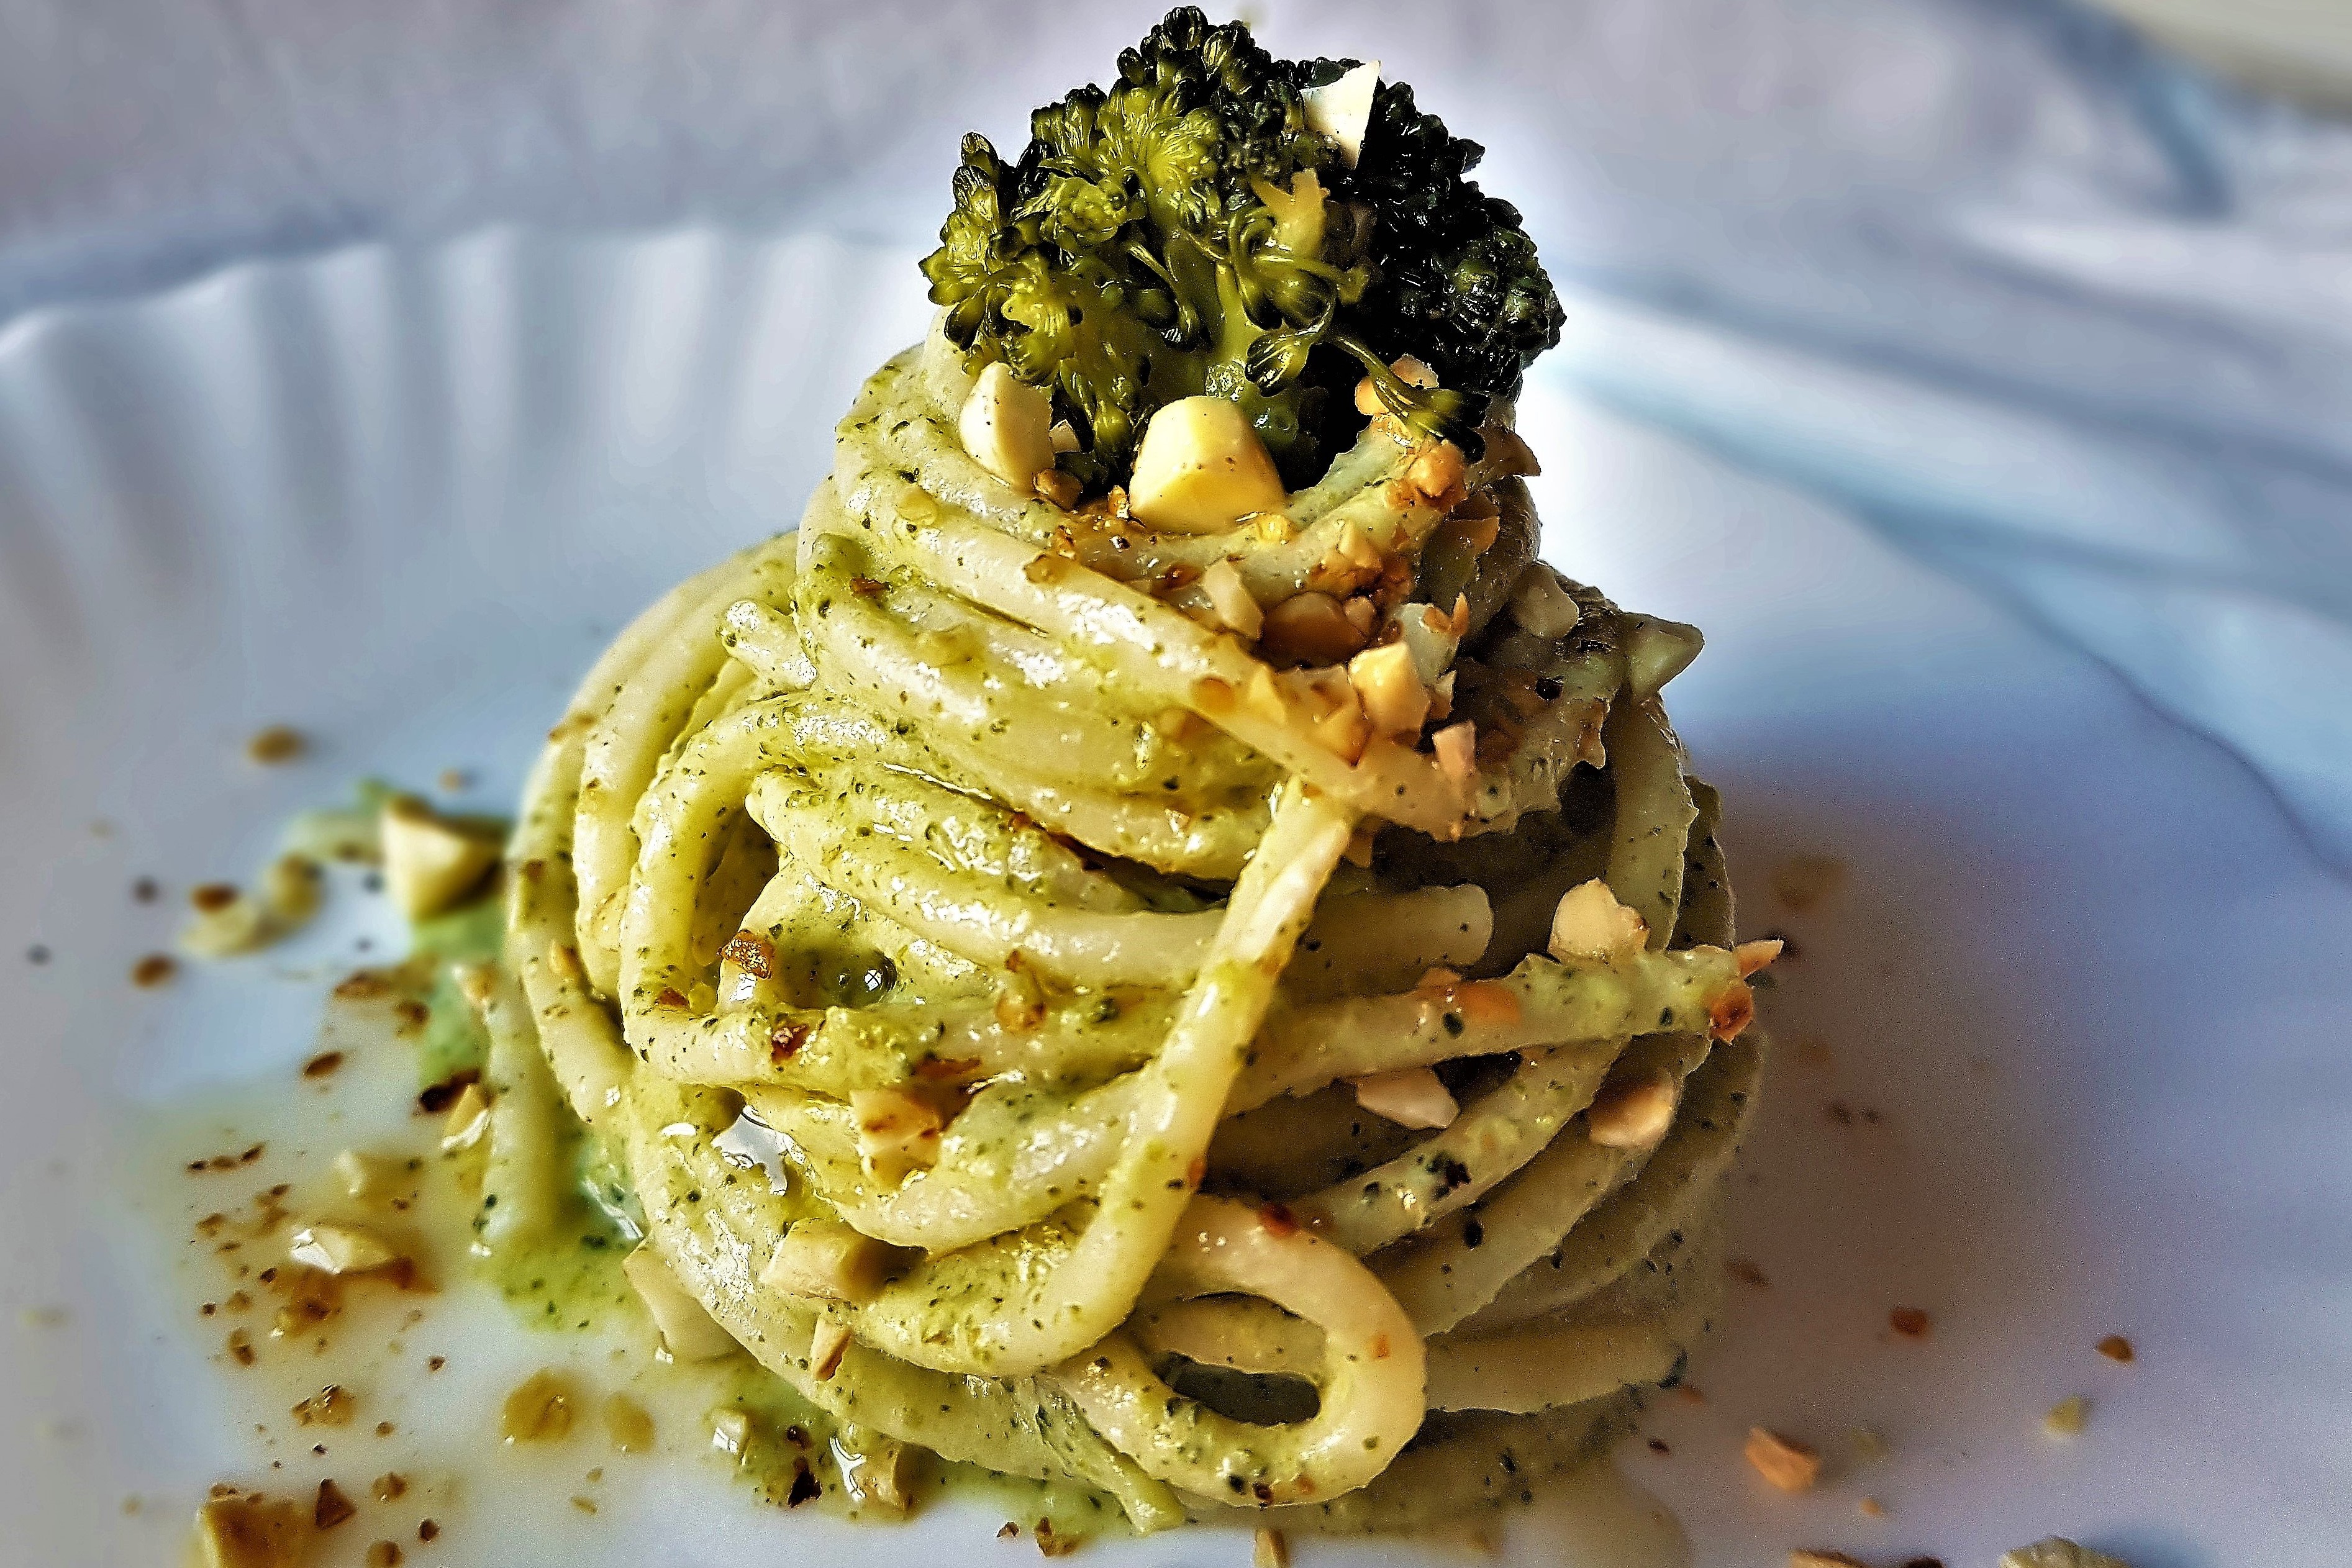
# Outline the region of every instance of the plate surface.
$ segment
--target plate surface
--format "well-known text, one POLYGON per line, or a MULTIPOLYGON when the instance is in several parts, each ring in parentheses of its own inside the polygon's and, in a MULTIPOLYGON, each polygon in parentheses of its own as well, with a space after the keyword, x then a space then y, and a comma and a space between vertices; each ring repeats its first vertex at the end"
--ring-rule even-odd
MULTIPOLYGON (((2352 896, 2310 860, 2258 783, 2224 754, 2153 716, 2105 674, 1890 551, 1844 518, 1576 402, 1537 379, 1526 403, 1552 560, 1632 606, 1702 623, 1711 648, 1671 695, 1700 768, 1723 788, 1748 930, 1783 929, 1800 946, 1765 1013, 1781 1046, 1738 1192, 1733 1248, 1767 1283, 1733 1283, 1724 1330, 1694 1373, 1706 1402, 1665 1401, 1617 1463, 1678 1516, 1699 1564, 1770 1563, 1795 1544, 1985 1564, 2003 1547, 2060 1531, 2151 1568, 2340 1563, 2352 1467, 2352 1082, 2338 975, 2352 941, 2352 896), (1814 1440, 1832 1459, 1822 1489, 1793 1500, 1763 1489, 1738 1455, 1759 1422, 1814 1440), (1841 858, 1846 885, 1809 914, 1774 906, 1769 872, 1796 852, 1841 858), (2075 1393, 2093 1402, 2080 1438, 2046 1439, 2042 1411, 2075 1393), (1889 1333, 1895 1306, 1933 1314, 1925 1341, 1889 1333), (1885 1435, 1885 1458, 1857 1458, 1847 1435, 1865 1423, 1885 1435), (2111 1331, 2138 1346, 2129 1367, 2093 1352, 2111 1331)), ((909 256, 698 230, 584 240, 497 231, 432 251, 367 249, 234 270, 155 299, 24 319, 0 333, 0 994, 12 1075, 0 1106, 0 1503, 32 1561, 160 1563, 206 1482, 267 1474, 254 1395, 168 1286, 181 1236, 134 1173, 154 1112, 287 1071, 311 1051, 320 998, 377 917, 349 888, 323 926, 284 952, 134 989, 129 966, 168 942, 186 885, 249 872, 293 810, 335 801, 370 773, 417 784, 460 767, 483 808, 505 802, 575 674, 636 606, 721 552, 789 525, 829 460, 831 423, 858 381, 924 319, 909 256), (300 766, 263 771, 242 760, 244 737, 282 721, 317 741, 300 766)), ((836 1563, 1028 1560, 978 1505, 882 1531, 759 1507, 679 1443, 667 1460, 607 1479, 593 1519, 563 1505, 567 1481, 499 1458, 474 1476, 439 1562, 719 1563, 751 1549, 836 1563)), ((478 1375, 445 1387, 411 1424, 488 1422, 507 1371, 577 1350, 452 1305, 478 1375)), ((1506 1563, 1660 1562, 1638 1499, 1615 1523, 1579 1523, 1559 1509, 1512 1523, 1506 1563)), ((1095 1552, 1105 1563, 1241 1563, 1245 1536, 1201 1532, 1095 1552)), ((1437 1547, 1310 1543, 1308 1563, 1443 1562, 1437 1547)))

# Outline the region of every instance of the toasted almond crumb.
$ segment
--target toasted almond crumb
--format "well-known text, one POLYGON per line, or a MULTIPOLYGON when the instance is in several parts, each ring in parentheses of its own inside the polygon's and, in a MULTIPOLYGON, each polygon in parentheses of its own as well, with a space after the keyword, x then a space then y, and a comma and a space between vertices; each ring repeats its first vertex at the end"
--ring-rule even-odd
POLYGON ((1619 963, 1635 954, 1647 938, 1647 925, 1639 913, 1621 904, 1604 881, 1596 877, 1570 889, 1559 902, 1552 919, 1548 944, 1549 954, 1564 962, 1578 959, 1619 963))
POLYGON ((1601 1086, 1586 1113, 1588 1136, 1595 1144, 1605 1147, 1640 1150, 1654 1147, 1666 1134, 1677 1108, 1680 1087, 1672 1075, 1660 1070, 1612 1077, 1601 1086))
POLYGON ((747 1453, 752 1434, 751 1419, 748 1412, 737 1407, 715 1408, 709 1415, 712 1435, 712 1447, 719 1451, 740 1459, 747 1453))
POLYGON ((1857 1502, 1857 1511, 1867 1518, 1881 1519, 1888 1517, 1888 1511, 1880 1500, 1873 1497, 1864 1497, 1857 1502))
POLYGON ((1205 570, 1199 581, 1220 624, 1247 640, 1256 640, 1263 627, 1265 613, 1250 592, 1236 566, 1229 559, 1219 559, 1205 570))
POLYGON ((1725 1263, 1726 1273, 1741 1282, 1759 1289, 1768 1287, 1769 1282, 1765 1271, 1754 1260, 1744 1258, 1733 1258, 1725 1263))
POLYGON ((2042 1417, 2042 1427, 2045 1433, 2053 1437, 2071 1437, 2081 1433, 2086 1423, 2089 1407, 2088 1400, 2080 1396, 2071 1396, 2053 1406, 2042 1417))
POLYGON ((995 1534, 998 1540, 1016 1538, 1020 1532, 1020 1525, 1012 1521, 1005 1521, 995 1534))
POLYGON ((1817 1483, 1822 1467, 1821 1458, 1814 1449, 1759 1426, 1750 1429, 1743 1448, 1746 1459, 1767 1482, 1786 1492, 1798 1493, 1809 1490, 1817 1483))
POLYGON ((572 1507, 583 1512, 593 1516, 598 1512, 597 1507, 593 1500, 586 1497, 575 1494, 569 1499, 572 1507))
POLYGON ((1395 1069, 1350 1080, 1359 1104, 1365 1110, 1407 1129, 1431 1129, 1446 1127, 1459 1115, 1459 1105, 1431 1068, 1425 1067, 1395 1069))
POLYGON ((1907 1307, 1897 1307, 1890 1311, 1888 1317, 1889 1326, 1897 1335, 1915 1340, 1927 1337, 1931 1329, 1931 1316, 1922 1309, 1907 1307))
POLYGON ((1433 750, 1440 769, 1457 788, 1465 789, 1474 781, 1475 775, 1476 730, 1473 722, 1465 720, 1437 730, 1432 737, 1433 750))
POLYGON ((1739 943, 1733 950, 1740 976, 1744 978, 1753 975, 1767 967, 1780 956, 1785 946, 1784 939, 1772 938, 1739 943))
POLYGON ((151 954, 140 958, 131 970, 131 977, 133 984, 144 988, 157 988, 170 981, 176 973, 177 962, 168 955, 151 954))
POLYGON ((1866 1461, 1883 1458, 1888 1451, 1887 1440, 1878 1429, 1868 1426, 1856 1426, 1849 1435, 1849 1442, 1857 1459, 1866 1461))
POLYGON ((1290 1568, 1291 1555, 1286 1537, 1281 1531, 1260 1527, 1255 1531, 1254 1543, 1253 1568, 1290 1568))
POLYGON ((354 1415, 355 1400, 341 1385, 329 1385, 292 1407, 290 1412, 300 1425, 341 1426, 348 1424, 354 1415))
POLYGON ((1798 1040, 1795 1050, 1798 1060, 1809 1067, 1820 1068, 1829 1066, 1832 1060, 1832 1051, 1828 1042, 1818 1038, 1809 1037, 1798 1040))
POLYGON ((1836 892, 1842 884, 1847 871, 1843 862, 1832 857, 1814 854, 1803 854, 1789 857, 1774 868, 1770 880, 1775 895, 1784 907, 1798 913, 1808 911, 1836 892))
POLYGON ((819 1319, 813 1332, 810 1353, 810 1369, 816 1381, 830 1381, 839 1367, 853 1337, 848 1326, 835 1317, 828 1315, 819 1319))
POLYGON ((340 1490, 331 1478, 320 1481, 314 1502, 314 1525, 320 1531, 330 1530, 355 1516, 358 1508, 340 1490))
POLYGON ((307 748, 307 740, 301 732, 289 726, 274 725, 255 733, 247 742, 246 752, 250 760, 261 765, 277 765, 290 761, 301 756, 307 748))
POLYGON ((388 1540, 379 1540, 369 1546, 364 1559, 367 1568, 396 1568, 403 1561, 402 1548, 396 1543, 388 1540))
POLYGON ((2132 1342, 2127 1338, 2119 1334, 2109 1334, 2100 1340, 2095 1348, 2101 1355, 2120 1364, 2130 1364, 2136 1360, 2136 1351, 2132 1342))
POLYGON ((397 1472, 387 1472, 375 1479, 371 1488, 372 1496, 380 1503, 388 1503, 404 1495, 409 1487, 405 1478, 397 1472))

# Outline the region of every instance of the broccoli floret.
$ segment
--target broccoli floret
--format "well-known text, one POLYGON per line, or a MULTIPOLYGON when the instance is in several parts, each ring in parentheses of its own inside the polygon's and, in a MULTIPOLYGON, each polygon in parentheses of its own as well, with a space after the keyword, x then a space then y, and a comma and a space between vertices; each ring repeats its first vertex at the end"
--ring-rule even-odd
POLYGON ((1516 392, 1525 365, 1559 338, 1560 309, 1515 211, 1465 179, 1482 150, 1453 137, 1399 85, 1381 88, 1357 167, 1343 168, 1335 141, 1309 127, 1302 90, 1335 78, 1353 61, 1276 61, 1237 23, 1211 27, 1199 9, 1181 7, 1121 56, 1111 89, 1082 88, 1032 115, 1032 141, 1010 166, 981 135, 967 136, 940 248, 922 263, 951 340, 1047 392, 1080 442, 1059 464, 1091 488, 1124 480, 1149 414, 1175 399, 1207 392, 1239 403, 1292 483, 1303 482, 1360 421, 1346 391, 1369 374, 1387 407, 1417 428, 1467 442, 1490 397, 1516 392), (1407 353, 1434 368, 1442 388, 1408 387, 1387 366, 1407 353))

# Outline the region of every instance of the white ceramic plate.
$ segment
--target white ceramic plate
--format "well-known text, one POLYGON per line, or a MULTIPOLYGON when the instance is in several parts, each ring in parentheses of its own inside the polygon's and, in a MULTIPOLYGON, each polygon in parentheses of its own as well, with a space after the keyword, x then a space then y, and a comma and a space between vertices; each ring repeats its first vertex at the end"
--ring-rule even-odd
MULTIPOLYGON (((1749 930, 1781 927, 1801 945, 1766 1015, 1783 1045, 1738 1190, 1735 1246, 1770 1282, 1733 1286, 1726 1329, 1694 1373, 1706 1404, 1666 1401, 1618 1464, 1677 1515, 1700 1564, 1772 1563, 1793 1544, 1984 1565, 2003 1547, 2060 1531, 2151 1568, 2340 1563, 2352 1481, 2352 1092, 2342 997, 2352 905, 2234 761, 2153 716, 2102 673, 1889 552, 1846 520, 1557 394, 1538 379, 1527 403, 1554 560, 1633 605, 1705 624, 1710 651, 1673 693, 1684 733, 1725 793, 1749 930), (1801 1500, 1769 1492, 1738 1457, 1751 1423, 1809 1437, 1832 1456, 1828 1481, 1801 1500), (1845 891, 1811 915, 1773 909, 1766 873, 1800 851, 1849 862, 1845 891), (2088 1430, 2062 1444, 2038 1429, 2042 1410, 2072 1393, 2093 1400, 2088 1430), (1891 1335, 1886 1312, 1907 1304, 1934 1314, 1926 1342, 1891 1335), (1845 1435, 1865 1422, 1886 1435, 1886 1458, 1855 1459, 1845 1435), (2093 1352, 2110 1331, 2137 1343, 2130 1367, 2093 1352)), ((677 577, 795 517, 852 387, 924 317, 908 256, 698 231, 586 241, 497 232, 421 254, 372 249, 232 271, 156 299, 25 319, 0 332, 0 993, 10 1075, 0 1101, 0 1507, 17 1561, 163 1563, 206 1482, 269 1477, 261 1400, 171 1286, 180 1224, 131 1172, 153 1111, 244 1080, 281 1083, 310 1051, 320 997, 373 918, 347 888, 326 925, 287 952, 134 990, 126 969, 167 939, 187 884, 249 871, 286 816, 372 772, 418 783, 461 766, 483 806, 504 801, 574 675, 623 618, 677 577), (278 721, 318 739, 301 765, 266 772, 241 759, 243 737, 278 721), (142 874, 166 886, 153 907, 129 896, 142 874)), ((594 1518, 565 1506, 581 1478, 494 1457, 470 1470, 445 1538, 412 1562, 1029 1561, 978 1505, 879 1532, 755 1505, 677 1436, 668 1458, 605 1475, 594 1518)), ((472 1370, 407 1409, 401 1443, 487 1420, 510 1371, 581 1349, 453 1303, 435 1322, 472 1370)), ((1596 1527, 1552 1511, 1512 1524, 1507 1562, 1618 1563, 1660 1560, 1641 1507, 1596 1527)), ((1200 1532, 1092 1552, 1104 1563, 1240 1563, 1246 1536, 1200 1532)), ((1308 1543, 1308 1563, 1438 1562, 1432 1546, 1308 1543)))

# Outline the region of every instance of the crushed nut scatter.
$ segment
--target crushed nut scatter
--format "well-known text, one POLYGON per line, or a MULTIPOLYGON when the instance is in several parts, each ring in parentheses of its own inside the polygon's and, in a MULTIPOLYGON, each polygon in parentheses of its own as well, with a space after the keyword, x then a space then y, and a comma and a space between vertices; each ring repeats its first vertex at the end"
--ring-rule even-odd
POLYGON ((1865 1496, 1857 1502, 1857 1511, 1866 1517, 1876 1519, 1882 1519, 1887 1517, 1888 1511, 1878 1499, 1865 1496))
POLYGON ((2042 1418, 2042 1427, 2045 1433, 2053 1437, 2071 1437, 2081 1433, 2086 1424, 2089 1404, 2082 1396, 2072 1396, 2061 1401, 2048 1411, 2042 1418))
POLYGON ((1888 1320, 1890 1328, 1899 1336, 1915 1340, 1927 1337, 1931 1329, 1930 1315, 1921 1308, 1897 1307, 1890 1311, 1888 1320))
POLYGON ((1766 1481, 1781 1490, 1794 1494, 1811 1490, 1818 1480, 1822 1463, 1818 1453, 1804 1445, 1759 1427, 1750 1429, 1742 1450, 1748 1461, 1766 1481))
POLYGON ((1759 1266, 1750 1259, 1736 1258, 1726 1261, 1726 1273, 1743 1283, 1760 1289, 1769 1287, 1769 1279, 1759 1266))
POLYGON ((1790 857, 1773 869, 1770 881, 1776 897, 1783 906, 1795 913, 1807 912, 1835 893, 1843 882, 1846 869, 1843 862, 1831 857, 1809 854, 1790 857))
POLYGON ((2119 1364, 2130 1364, 2136 1360, 2136 1351, 2131 1340, 2119 1334, 2109 1334, 2099 1341, 2095 1348, 2100 1354, 2119 1364))
POLYGON ((1292 1558, 1286 1539, 1281 1531, 1260 1527, 1256 1530, 1254 1540, 1253 1568, 1290 1568, 1292 1558))
POLYGON ((175 960, 168 955, 157 953, 147 955, 137 961, 131 970, 131 978, 133 984, 143 988, 153 988, 169 982, 176 974, 178 966, 175 960))
POLYGON ((245 749, 250 760, 266 766, 281 764, 299 758, 307 748, 307 738, 298 730, 286 725, 275 725, 258 731, 248 739, 245 749))
POLYGON ((314 1504, 314 1521, 316 1528, 321 1531, 331 1530, 355 1516, 358 1509, 340 1490, 331 1478, 320 1482, 314 1504))
POLYGON ((387 1472, 375 1479, 371 1488, 372 1494, 378 1502, 386 1503, 397 1500, 409 1490, 405 1478, 397 1472, 387 1472))
POLYGON ((404 1555, 401 1547, 396 1543, 388 1540, 379 1540, 369 1546, 364 1559, 367 1568, 395 1568, 402 1563, 404 1555))

